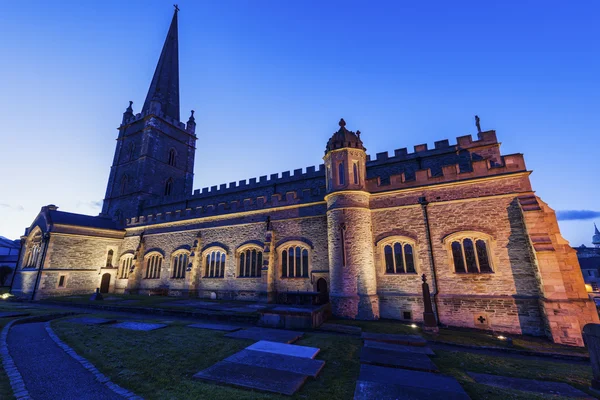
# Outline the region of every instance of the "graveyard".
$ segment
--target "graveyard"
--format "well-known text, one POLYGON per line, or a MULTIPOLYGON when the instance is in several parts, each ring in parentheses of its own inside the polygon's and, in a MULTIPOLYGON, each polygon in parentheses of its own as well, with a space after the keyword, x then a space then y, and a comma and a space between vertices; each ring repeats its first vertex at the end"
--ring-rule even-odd
MULTIPOLYGON (((442 328, 438 334, 425 333, 422 327, 390 320, 372 321, 331 320, 315 329, 276 329, 259 326, 242 306, 227 302, 214 302, 202 306, 209 310, 221 309, 220 313, 193 317, 182 314, 197 311, 198 306, 176 307, 177 300, 118 296, 101 304, 110 310, 90 307, 83 298, 65 298, 49 302, 24 303, 0 302, 0 328, 13 323, 9 331, 3 330, 3 341, 24 381, 28 381, 27 358, 37 344, 29 342, 15 348, 19 340, 26 341, 31 327, 55 336, 60 351, 66 352, 115 388, 120 397, 154 399, 172 398, 251 399, 358 399, 417 398, 490 399, 594 398, 590 386, 592 371, 586 350, 554 344, 544 339, 523 336, 502 340, 489 333, 442 328), (125 302, 123 311, 107 304, 125 302), (163 315, 155 314, 161 307, 163 315)), ((15 398, 11 389, 13 371, 3 358, 3 370, 0 374, 0 398, 15 398)), ((35 398, 36 385, 27 384, 28 394, 35 398)))

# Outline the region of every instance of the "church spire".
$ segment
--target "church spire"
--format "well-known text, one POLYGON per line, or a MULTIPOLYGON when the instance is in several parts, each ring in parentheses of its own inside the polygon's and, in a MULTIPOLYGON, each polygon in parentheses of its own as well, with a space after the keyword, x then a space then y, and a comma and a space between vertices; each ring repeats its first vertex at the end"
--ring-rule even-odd
POLYGON ((156 112, 155 106, 160 104, 160 109, 163 114, 179 121, 180 117, 179 94, 179 74, 178 51, 178 26, 177 15, 179 10, 176 5, 174 14, 152 81, 142 109, 142 114, 151 111, 156 112))

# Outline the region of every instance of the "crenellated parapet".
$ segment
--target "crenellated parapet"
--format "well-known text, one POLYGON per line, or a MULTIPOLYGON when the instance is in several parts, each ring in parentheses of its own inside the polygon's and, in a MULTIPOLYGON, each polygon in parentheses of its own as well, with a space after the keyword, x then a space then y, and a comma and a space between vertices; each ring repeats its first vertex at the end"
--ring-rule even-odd
POLYGON ((500 165, 488 159, 479 160, 470 162, 471 167, 466 170, 463 165, 455 164, 443 166, 441 174, 433 174, 431 168, 416 170, 411 180, 403 173, 392 175, 384 181, 379 177, 373 178, 366 180, 368 192, 375 192, 408 188, 421 186, 425 186, 458 181, 499 175, 511 173, 527 171, 524 159, 523 154, 514 154, 502 156, 500 165))
POLYGON ((483 146, 495 145, 499 145, 496 135, 497 133, 493 130, 478 133, 478 140, 473 140, 472 135, 461 136, 456 138, 456 144, 450 145, 448 139, 436 141, 432 149, 428 148, 428 144, 420 144, 413 147, 414 151, 409 153, 407 148, 402 148, 394 150, 393 156, 390 156, 388 152, 383 152, 377 153, 374 160, 368 154, 367 158, 368 166, 372 166, 384 163, 408 161, 418 158, 422 158, 433 157, 456 151, 480 148, 483 146))

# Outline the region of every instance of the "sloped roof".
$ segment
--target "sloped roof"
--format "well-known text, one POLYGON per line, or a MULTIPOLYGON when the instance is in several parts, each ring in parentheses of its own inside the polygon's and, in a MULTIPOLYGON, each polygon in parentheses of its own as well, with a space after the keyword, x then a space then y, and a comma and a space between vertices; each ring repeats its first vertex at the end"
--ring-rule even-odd
POLYGON ((117 229, 116 222, 108 218, 96 216, 92 216, 59 211, 57 210, 50 210, 49 213, 50 218, 54 224, 72 225, 79 226, 103 229, 117 229))
POLYGON ((14 248, 18 249, 20 246, 19 240, 11 240, 5 237, 1 236, 0 237, 0 247, 7 248, 14 248))

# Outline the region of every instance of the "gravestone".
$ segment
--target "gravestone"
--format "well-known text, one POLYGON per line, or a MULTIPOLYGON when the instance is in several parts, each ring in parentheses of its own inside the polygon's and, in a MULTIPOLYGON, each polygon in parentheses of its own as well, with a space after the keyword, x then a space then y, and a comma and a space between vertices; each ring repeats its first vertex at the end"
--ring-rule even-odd
POLYGON ((427 355, 407 352, 400 352, 374 348, 370 347, 362 347, 359 361, 363 364, 379 365, 380 366, 432 372, 439 372, 438 368, 432 362, 427 355))
POLYGON ((316 360, 309 358, 305 358, 297 357, 281 354, 258 351, 251 350, 247 348, 225 359, 224 361, 237 363, 252 366, 256 366, 301 374, 310 376, 316 378, 326 363, 321 360, 316 360))
POLYGON ((188 327, 195 328, 224 331, 231 332, 233 332, 242 329, 242 327, 240 326, 226 324, 210 323, 197 323, 195 324, 187 325, 188 327))
POLYGON ((299 339, 303 334, 303 332, 298 332, 286 330, 271 329, 267 328, 254 327, 246 329, 230 333, 224 336, 231 338, 246 339, 259 341, 264 340, 273 342, 292 343, 299 339))
POLYGON ((369 340, 397 344, 413 346, 425 346, 426 342, 427 341, 420 336, 416 335, 384 334, 380 333, 373 333, 363 332, 361 336, 364 340, 369 340))
POLYGON ((127 322, 122 322, 111 326, 118 328, 131 330, 138 331, 151 331, 165 327, 169 325, 163 324, 153 323, 137 322, 129 321, 127 322))
POLYGON ((314 359, 321 349, 318 348, 287 344, 265 340, 261 340, 247 347, 248 350, 252 350, 286 355, 296 357, 314 359))

